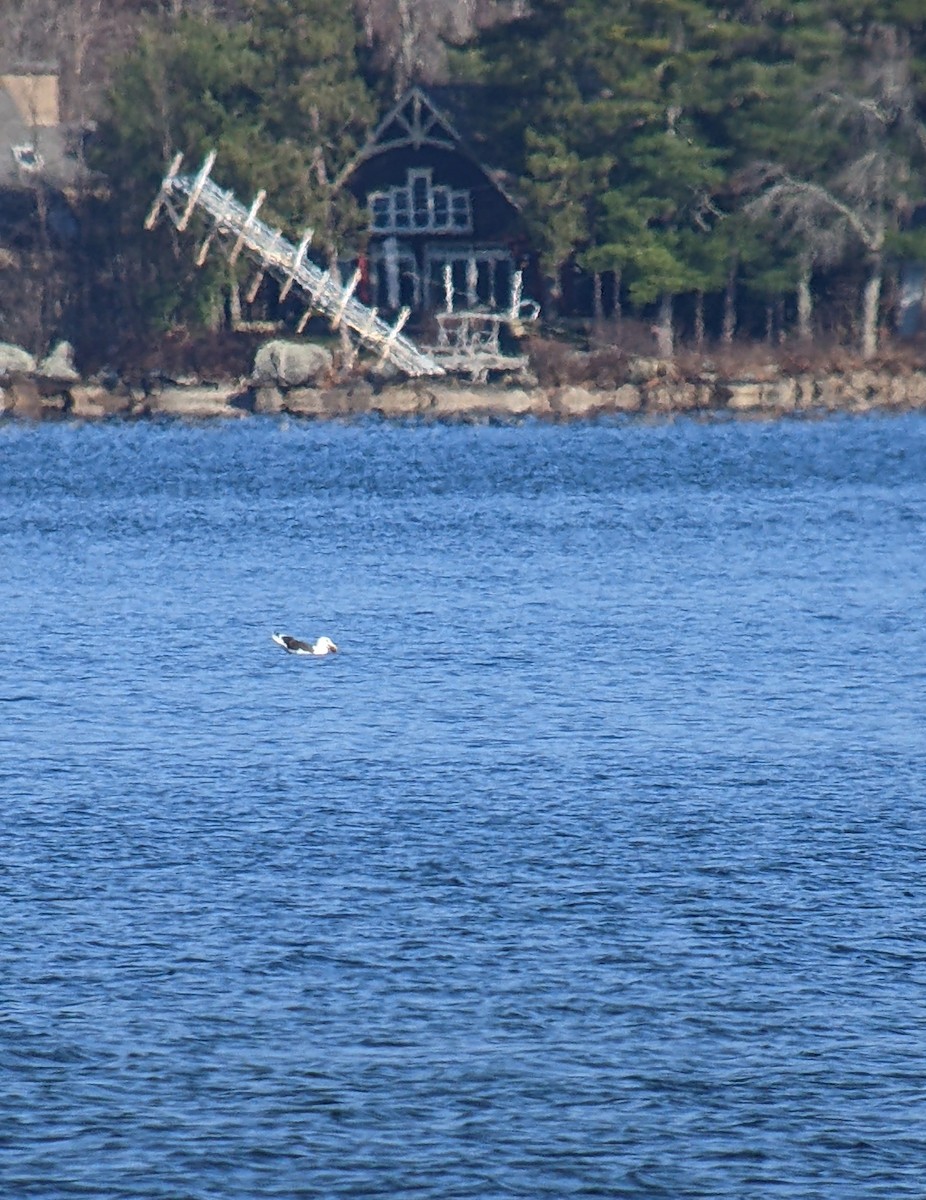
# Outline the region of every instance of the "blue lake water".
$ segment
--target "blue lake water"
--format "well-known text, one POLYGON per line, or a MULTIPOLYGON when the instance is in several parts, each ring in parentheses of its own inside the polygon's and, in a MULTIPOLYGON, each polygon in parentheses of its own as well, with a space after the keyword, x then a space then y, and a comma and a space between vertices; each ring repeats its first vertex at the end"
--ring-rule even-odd
POLYGON ((0 425, 0 1196, 18 1199, 247 1200, 282 1197, 414 1200, 611 1197, 923 1200, 926 1190, 926 419, 914 415, 805 422, 478 427, 311 424, 260 418, 232 424, 0 425), (272 630, 334 638, 342 653, 321 661, 288 656, 269 639, 272 630))

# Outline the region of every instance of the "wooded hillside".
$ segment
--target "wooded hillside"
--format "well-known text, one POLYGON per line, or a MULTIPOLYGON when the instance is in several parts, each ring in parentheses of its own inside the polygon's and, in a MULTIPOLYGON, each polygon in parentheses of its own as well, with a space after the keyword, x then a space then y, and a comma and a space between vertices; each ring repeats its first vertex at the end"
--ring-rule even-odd
POLYGON ((853 346, 869 359, 896 326, 905 264, 926 259, 926 15, 921 0, 534 0, 361 0, 352 7, 325 0, 0 0, 6 71, 52 62, 60 69, 63 118, 93 131, 86 146, 93 181, 75 202, 81 210, 80 237, 67 242, 48 234, 16 278, 0 269, 1 336, 39 348, 57 336, 70 337, 85 356, 104 360, 131 336, 177 324, 221 326, 234 288, 220 263, 197 273, 169 231, 145 236, 140 220, 167 162, 177 149, 194 159, 210 146, 218 146, 224 184, 249 194, 264 186, 286 228, 312 223, 330 259, 357 251, 364 241, 363 221, 332 181, 386 106, 411 82, 470 82, 467 126, 480 132, 477 149, 519 199, 539 257, 547 317, 586 315, 621 337, 621 323, 632 317, 652 327, 662 354, 672 354, 677 336, 697 345, 743 338, 831 339, 853 346), (32 328, 18 330, 15 291, 29 273, 52 294, 28 309, 32 328))

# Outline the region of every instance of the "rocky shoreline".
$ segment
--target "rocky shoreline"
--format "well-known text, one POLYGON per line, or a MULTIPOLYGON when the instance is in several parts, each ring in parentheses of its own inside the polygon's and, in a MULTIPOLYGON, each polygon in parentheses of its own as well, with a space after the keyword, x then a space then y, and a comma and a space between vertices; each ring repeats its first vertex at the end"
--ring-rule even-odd
POLYGON ((903 367, 791 372, 771 364, 732 375, 711 370, 682 374, 677 367, 656 360, 636 359, 626 364, 626 382, 544 386, 529 377, 516 382, 476 385, 449 379, 392 381, 360 376, 345 382, 331 382, 330 362, 315 354, 311 367, 293 370, 294 355, 281 354, 279 342, 274 353, 258 357, 252 377, 231 381, 157 378, 134 384, 115 378, 81 380, 62 350, 32 370, 0 363, 0 420, 41 421, 48 420, 241 419, 257 413, 312 419, 357 419, 371 415, 385 419, 460 422, 515 422, 531 418, 554 422, 582 421, 611 416, 668 418, 675 415, 770 418, 839 413, 926 411, 926 369, 903 367))

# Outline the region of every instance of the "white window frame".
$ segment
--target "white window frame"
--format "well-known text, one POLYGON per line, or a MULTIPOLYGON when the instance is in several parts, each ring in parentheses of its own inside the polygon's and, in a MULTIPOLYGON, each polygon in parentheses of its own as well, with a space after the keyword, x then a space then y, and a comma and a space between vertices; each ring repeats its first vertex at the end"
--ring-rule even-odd
POLYGON ((24 171, 31 172, 41 172, 45 162, 34 144, 11 145, 11 152, 19 168, 24 171))
POLYGON ((472 198, 470 190, 433 184, 431 169, 408 169, 405 184, 370 193, 368 197, 369 231, 376 234, 417 233, 448 234, 472 233, 473 227, 472 198), (425 184, 425 206, 415 206, 415 184, 425 184), (437 196, 441 199, 441 205, 434 203, 437 196))

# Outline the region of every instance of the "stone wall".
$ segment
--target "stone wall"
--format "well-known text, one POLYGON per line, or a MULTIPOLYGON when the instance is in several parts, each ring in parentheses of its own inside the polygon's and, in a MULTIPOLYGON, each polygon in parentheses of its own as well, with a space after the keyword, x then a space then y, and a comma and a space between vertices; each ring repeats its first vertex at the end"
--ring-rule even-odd
POLYGON ((384 418, 450 421, 516 421, 527 418, 564 422, 618 415, 665 417, 677 414, 769 418, 838 412, 905 411, 926 409, 926 370, 853 370, 839 373, 787 375, 771 367, 740 378, 722 378, 711 373, 682 378, 638 370, 633 381, 616 387, 500 385, 476 385, 443 380, 376 383, 364 378, 348 384, 285 387, 255 379, 226 383, 159 383, 137 388, 111 378, 105 381, 56 379, 47 374, 12 371, 0 375, 0 418, 29 420, 177 419, 241 419, 253 414, 284 414, 307 419, 355 418, 373 414, 384 418))

